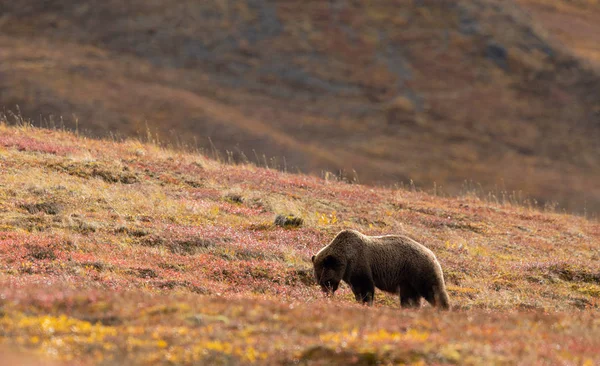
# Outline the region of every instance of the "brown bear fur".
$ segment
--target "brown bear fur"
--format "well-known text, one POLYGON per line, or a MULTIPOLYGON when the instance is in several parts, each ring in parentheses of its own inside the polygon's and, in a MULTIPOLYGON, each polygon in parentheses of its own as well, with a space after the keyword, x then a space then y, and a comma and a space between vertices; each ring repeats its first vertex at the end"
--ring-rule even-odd
POLYGON ((394 235, 382 236, 367 236, 355 230, 342 230, 331 242, 312 257, 315 277, 322 290, 332 294, 337 290, 341 280, 350 285, 357 301, 372 305, 375 287, 387 292, 400 294, 401 307, 419 307, 422 296, 433 306, 449 310, 449 301, 445 287, 442 269, 433 252, 424 246, 407 237, 394 235))

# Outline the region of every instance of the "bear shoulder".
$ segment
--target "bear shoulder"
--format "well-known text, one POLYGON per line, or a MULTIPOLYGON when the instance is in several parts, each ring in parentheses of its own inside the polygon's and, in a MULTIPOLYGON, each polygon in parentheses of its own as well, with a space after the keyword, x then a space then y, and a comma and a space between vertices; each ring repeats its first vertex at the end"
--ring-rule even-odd
POLYGON ((334 240, 336 239, 341 240, 343 240, 361 238, 365 237, 365 235, 355 230, 351 229, 344 229, 337 234, 334 240))

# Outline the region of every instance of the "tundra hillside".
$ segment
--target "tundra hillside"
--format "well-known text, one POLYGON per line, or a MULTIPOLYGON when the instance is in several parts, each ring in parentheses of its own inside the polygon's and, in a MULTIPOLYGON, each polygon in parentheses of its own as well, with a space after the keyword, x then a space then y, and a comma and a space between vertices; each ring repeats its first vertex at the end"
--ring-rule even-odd
POLYGON ((442 186, 447 193, 458 194, 465 180, 475 181, 488 190, 523 191, 543 204, 555 202, 572 212, 600 212, 600 101, 600 39, 600 2, 588 0, 418 0, 354 1, 190 0, 165 1, 20 0, 0 2, 0 110, 18 110, 37 124, 64 125, 96 137, 116 132, 124 136, 145 136, 147 128, 163 140, 180 140, 210 149, 210 139, 219 151, 229 150, 238 161, 277 157, 269 165, 299 167, 302 172, 317 174, 323 169, 342 174, 366 184, 393 184, 413 180, 419 187, 442 186))
POLYGON ((591 365, 600 363, 600 224, 595 220, 513 205, 490 198, 484 201, 472 196, 449 199, 411 190, 374 188, 243 165, 225 165, 198 154, 177 152, 132 140, 120 142, 88 139, 66 132, 0 124, 0 346, 4 363, 31 357, 71 364, 260 364, 397 363, 418 364, 556 364, 591 365), (345 284, 332 299, 324 298, 312 277, 310 257, 345 227, 371 234, 399 233, 408 235, 432 248, 443 267, 453 311, 440 313, 426 305, 420 310, 400 310, 397 297, 377 293, 374 308, 359 306, 345 284), (300 226, 285 225, 289 215, 304 219, 300 226), (274 225, 275 217, 280 214, 285 216, 274 225))

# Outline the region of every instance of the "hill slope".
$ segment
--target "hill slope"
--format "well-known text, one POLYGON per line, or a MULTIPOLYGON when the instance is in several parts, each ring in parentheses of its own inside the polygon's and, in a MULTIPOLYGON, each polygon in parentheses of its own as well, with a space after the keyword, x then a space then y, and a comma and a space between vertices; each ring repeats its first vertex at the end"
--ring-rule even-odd
POLYGON ((219 150, 229 150, 240 161, 278 157, 271 165, 297 167, 309 173, 356 170, 360 182, 391 184, 413 181, 424 187, 435 183, 451 193, 459 193, 466 179, 480 183, 486 190, 523 191, 543 203, 555 201, 570 211, 600 211, 600 144, 599 110, 600 76, 587 63, 595 57, 593 52, 582 52, 583 45, 597 43, 591 32, 580 31, 562 39, 551 17, 569 16, 572 23, 599 7, 593 4, 574 14, 563 9, 581 9, 564 1, 518 1, 529 14, 512 1, 486 0, 452 1, 396 1, 344 4, 313 2, 236 1, 120 2, 55 1, 51 4, 30 0, 0 4, 0 43, 0 105, 13 109, 18 104, 23 115, 37 121, 52 114, 56 125, 64 123, 101 137, 113 132, 127 136, 159 132, 162 140, 183 141, 209 148, 208 136, 219 150), (561 40, 574 48, 560 46, 561 40))
POLYGON ((597 39, 600 29, 596 18, 600 15, 600 5, 597 1, 576 0, 578 1, 555 0, 518 0, 519 5, 524 9, 529 12, 532 17, 547 30, 548 34, 564 47, 581 60, 590 64, 597 69, 600 67, 600 46, 597 39))
POLYGON ((200 155, 174 152, 135 141, 118 142, 90 140, 64 132, 0 125, 0 345, 50 359, 80 363, 136 364, 249 363, 358 363, 383 362, 451 364, 546 363, 593 364, 600 361, 600 323, 598 317, 600 290, 600 223, 582 218, 480 200, 474 197, 440 198, 416 191, 377 189, 248 166, 221 165, 200 155), (343 228, 354 228, 370 234, 404 233, 432 248, 442 263, 453 309, 451 313, 436 313, 426 305, 418 311, 399 310, 396 297, 378 292, 374 309, 357 305, 345 284, 332 299, 325 299, 312 281, 309 257, 343 228), (283 228, 272 224, 276 214, 293 214, 305 220, 300 228, 283 228))

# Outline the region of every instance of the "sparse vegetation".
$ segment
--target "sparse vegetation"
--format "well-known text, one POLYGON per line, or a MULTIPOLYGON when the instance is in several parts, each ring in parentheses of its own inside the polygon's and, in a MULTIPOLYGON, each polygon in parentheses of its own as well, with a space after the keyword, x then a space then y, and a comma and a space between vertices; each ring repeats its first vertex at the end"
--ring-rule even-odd
POLYGON ((223 165, 197 154, 182 153, 135 141, 99 141, 81 138, 70 133, 0 124, 0 346, 12 352, 0 352, 0 363, 22 357, 18 352, 62 364, 252 364, 404 363, 409 364, 597 364, 600 360, 600 223, 585 218, 477 198, 476 194, 455 198, 437 197, 417 190, 375 188, 264 169, 249 165, 223 165), (402 233, 413 237, 433 249, 444 269, 453 311, 439 314, 426 305, 418 311, 399 310, 397 298, 378 292, 374 309, 358 306, 347 286, 332 298, 325 298, 314 282, 310 257, 343 228, 354 228, 369 234, 402 233), (291 230, 272 223, 279 212, 293 212, 306 218, 301 225, 291 230), (137 178, 124 182, 120 174, 137 178))

